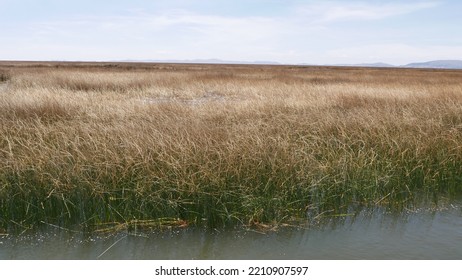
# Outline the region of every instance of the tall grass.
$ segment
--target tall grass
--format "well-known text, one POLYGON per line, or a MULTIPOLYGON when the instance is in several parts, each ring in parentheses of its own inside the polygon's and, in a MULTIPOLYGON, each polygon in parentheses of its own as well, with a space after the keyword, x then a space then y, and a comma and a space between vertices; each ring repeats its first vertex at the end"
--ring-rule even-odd
POLYGON ((31 65, 9 65, 9 86, 0 92, 0 228, 33 227, 43 222, 63 226, 78 225, 84 227, 114 223, 131 224, 135 221, 165 221, 210 226, 297 223, 318 217, 323 213, 343 213, 357 206, 385 205, 391 209, 400 209, 423 203, 428 206, 462 192, 462 71, 424 71, 420 70, 247 66, 167 65, 83 65, 62 64, 43 66, 31 65))

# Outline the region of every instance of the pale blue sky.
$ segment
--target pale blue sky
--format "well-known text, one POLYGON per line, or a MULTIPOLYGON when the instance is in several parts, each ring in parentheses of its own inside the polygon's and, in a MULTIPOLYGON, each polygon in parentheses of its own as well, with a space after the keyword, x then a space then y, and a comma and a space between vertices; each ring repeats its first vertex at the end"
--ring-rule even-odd
POLYGON ((384 62, 399 65, 411 62, 441 59, 462 59, 462 1, 450 0, 368 1, 357 0, 345 1, 284 0, 156 0, 113 1, 82 0, 78 1, 46 0, 0 0, 0 60, 95 60, 196 59, 215 59, 246 61, 277 61, 283 63, 298 63, 331 64, 384 62))

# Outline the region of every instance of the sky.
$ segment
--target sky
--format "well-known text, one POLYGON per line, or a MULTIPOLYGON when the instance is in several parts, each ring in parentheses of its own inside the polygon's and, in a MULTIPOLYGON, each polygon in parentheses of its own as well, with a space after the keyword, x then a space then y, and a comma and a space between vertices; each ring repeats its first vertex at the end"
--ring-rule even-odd
POLYGON ((177 60, 216 59, 238 61, 271 61, 288 64, 349 64, 382 62, 399 65, 415 62, 444 59, 462 59, 462 1, 450 0, 367 1, 359 0, 334 1, 298 0, 137 0, 128 1, 108 0, 0 0, 0 60, 54 60, 85 61, 154 60, 177 60))

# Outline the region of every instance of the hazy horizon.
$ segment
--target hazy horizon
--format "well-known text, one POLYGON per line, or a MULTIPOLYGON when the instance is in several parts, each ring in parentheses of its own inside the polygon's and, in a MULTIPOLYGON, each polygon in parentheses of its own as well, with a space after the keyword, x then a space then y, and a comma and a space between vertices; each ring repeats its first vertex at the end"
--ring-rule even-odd
POLYGON ((3 28, 0 40, 0 60, 81 61, 164 60, 200 60, 217 59, 227 61, 270 61, 285 64, 356 64, 380 62, 395 65, 437 60, 462 60, 462 38, 460 34, 462 2, 453 0, 365 1, 240 0, 236 1, 210 0, 111 1, 1 0, 0 21, 3 28))

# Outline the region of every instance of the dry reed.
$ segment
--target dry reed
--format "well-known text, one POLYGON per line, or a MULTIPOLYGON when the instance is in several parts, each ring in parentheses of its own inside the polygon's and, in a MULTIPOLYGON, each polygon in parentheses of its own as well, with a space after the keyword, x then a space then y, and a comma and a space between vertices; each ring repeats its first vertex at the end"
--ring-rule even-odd
POLYGON ((0 142, 0 228, 10 229, 17 225, 32 227, 42 223, 88 227, 108 223, 128 225, 133 221, 172 220, 215 227, 223 225, 302 222, 326 211, 345 212, 356 206, 385 205, 395 210, 423 203, 428 205, 462 193, 462 71, 273 66, 47 63, 26 63, 2 62, 0 68, 0 142))

